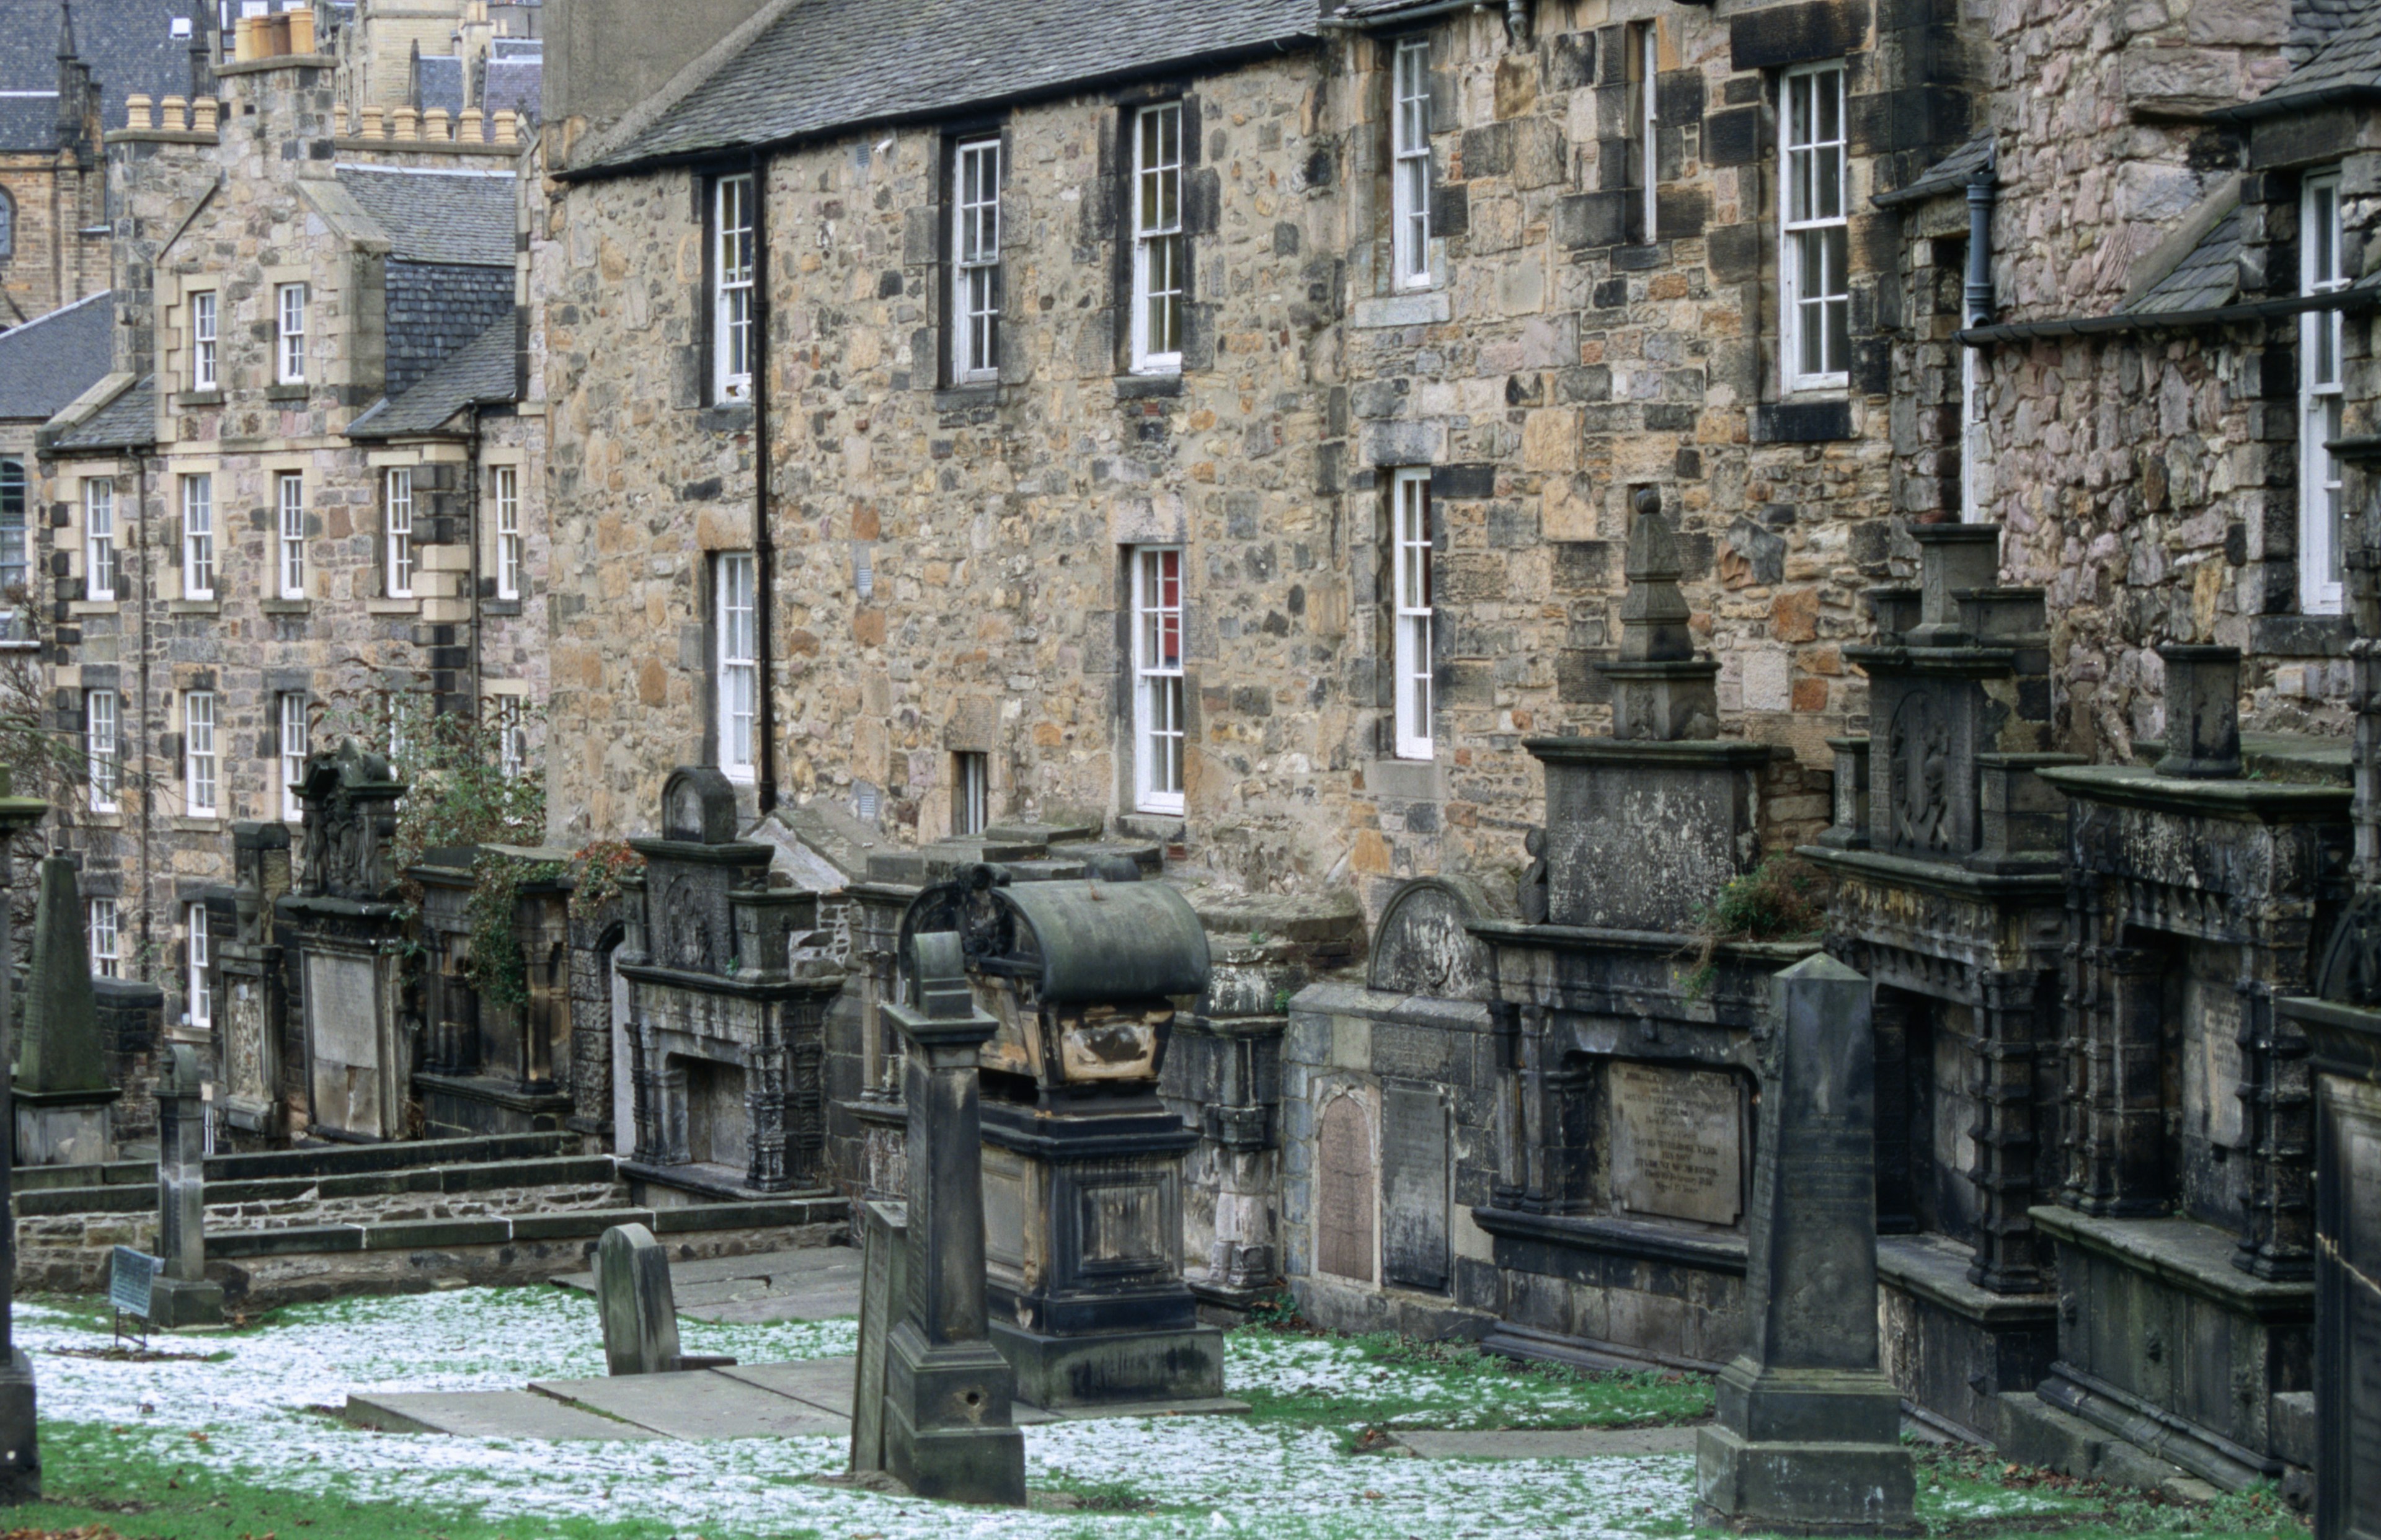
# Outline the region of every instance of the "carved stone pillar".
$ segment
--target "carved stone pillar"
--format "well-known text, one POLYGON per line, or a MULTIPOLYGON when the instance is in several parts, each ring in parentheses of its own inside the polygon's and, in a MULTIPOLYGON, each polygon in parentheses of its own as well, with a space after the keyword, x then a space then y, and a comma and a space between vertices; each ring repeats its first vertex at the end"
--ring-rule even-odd
POLYGON ((2033 1109, 2039 975, 2030 971, 1996 971, 1979 974, 1981 1007, 1976 1012, 1975 1059, 1978 1120, 1974 1137, 1978 1167, 1972 1175, 1978 1200, 1978 1240, 1968 1275, 1980 1287, 2004 1293, 2032 1293, 2044 1287, 2033 1228, 2027 1215, 2034 1194, 2036 1136, 2033 1109))

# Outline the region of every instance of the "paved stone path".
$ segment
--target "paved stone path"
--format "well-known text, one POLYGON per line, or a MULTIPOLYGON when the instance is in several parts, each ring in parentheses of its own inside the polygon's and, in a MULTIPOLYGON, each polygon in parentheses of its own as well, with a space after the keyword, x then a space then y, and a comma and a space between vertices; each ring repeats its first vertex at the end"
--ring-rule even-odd
MULTIPOLYGON (((676 1305, 679 1315, 708 1322, 747 1324, 846 1317, 858 1314, 861 1264, 859 1250, 845 1246, 808 1247, 750 1255, 673 1262, 671 1275, 676 1305)), ((591 1271, 555 1277, 556 1285, 592 1295, 595 1277, 591 1271)))

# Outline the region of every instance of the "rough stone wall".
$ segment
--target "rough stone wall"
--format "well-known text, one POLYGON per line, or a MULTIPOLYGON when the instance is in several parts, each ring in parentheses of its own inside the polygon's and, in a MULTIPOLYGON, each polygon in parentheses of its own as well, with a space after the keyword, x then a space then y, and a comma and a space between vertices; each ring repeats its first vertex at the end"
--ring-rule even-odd
POLYGON ((86 236, 84 230, 107 222, 102 206, 104 175, 78 168, 71 154, 0 153, 0 196, 8 202, 13 217, 13 241, 0 255, 0 332, 108 287, 108 242, 104 235, 86 236))

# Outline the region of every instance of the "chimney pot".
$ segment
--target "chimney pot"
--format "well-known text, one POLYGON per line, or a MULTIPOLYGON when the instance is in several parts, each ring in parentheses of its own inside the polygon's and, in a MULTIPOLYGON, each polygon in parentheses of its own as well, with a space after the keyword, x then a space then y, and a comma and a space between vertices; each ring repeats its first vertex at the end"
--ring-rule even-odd
POLYGON ((168 131, 186 131, 189 126, 187 99, 179 95, 167 95, 160 104, 160 127, 168 131))
POLYGON ((477 144, 486 142, 484 116, 481 108, 471 107, 463 110, 458 119, 456 138, 458 142, 477 144))
POLYGON ((131 93, 127 100, 128 128, 138 131, 153 128, 152 110, 153 105, 153 99, 145 93, 131 93))
POLYGON ((421 120, 419 112, 410 105, 399 105, 395 111, 394 119, 395 125, 393 137, 397 141, 419 141, 421 120))
POLYGON ((213 135, 218 132, 218 117, 222 104, 214 96, 201 96, 194 99, 191 104, 193 113, 193 130, 198 133, 213 135))
POLYGON ((433 107, 422 116, 422 138, 426 141, 440 142, 447 141, 451 137, 448 113, 442 107, 433 107))

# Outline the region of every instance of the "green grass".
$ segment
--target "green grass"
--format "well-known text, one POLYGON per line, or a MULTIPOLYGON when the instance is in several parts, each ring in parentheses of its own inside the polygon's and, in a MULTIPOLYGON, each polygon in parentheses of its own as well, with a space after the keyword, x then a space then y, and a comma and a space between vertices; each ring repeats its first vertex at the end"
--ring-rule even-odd
MULTIPOLYGON (((154 1460, 104 1426, 44 1421, 41 1429, 45 1501, 4 1510, 6 1529, 69 1530, 98 1523, 130 1540, 666 1540, 683 1531, 667 1522, 578 1520, 495 1522, 431 1505, 350 1502, 335 1495, 301 1495, 258 1488, 193 1465, 172 1465, 154 1460)), ((815 1531, 785 1532, 782 1540, 815 1535, 815 1531)))
POLYGON ((2204 1504, 2174 1502, 2149 1492, 2074 1479, 2010 1464, 1990 1451, 1968 1448, 1923 1447, 1918 1453, 1918 1512, 1932 1534, 1975 1540, 2050 1533, 2065 1540, 2149 1540, 2153 1537, 2190 1537, 2193 1540, 2305 1540, 2308 1522, 2286 1508, 2269 1484, 2204 1504))

